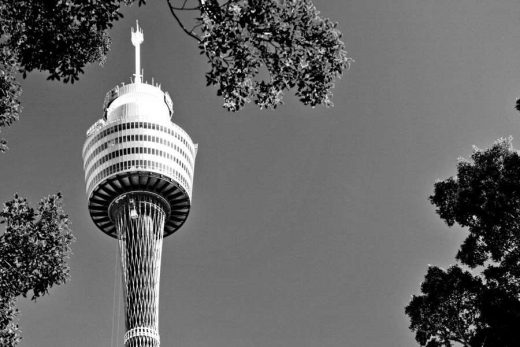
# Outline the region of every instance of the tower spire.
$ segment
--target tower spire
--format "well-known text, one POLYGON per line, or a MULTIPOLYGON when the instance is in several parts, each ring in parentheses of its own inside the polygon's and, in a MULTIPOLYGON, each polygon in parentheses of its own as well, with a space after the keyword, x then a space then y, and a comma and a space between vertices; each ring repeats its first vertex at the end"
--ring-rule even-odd
POLYGON ((134 83, 141 83, 142 79, 140 63, 140 46, 141 44, 144 40, 143 31, 141 27, 140 29, 137 19, 136 21, 136 27, 135 32, 133 28, 132 27, 131 34, 131 41, 132 43, 135 47, 135 74, 134 72, 135 79, 134 83))

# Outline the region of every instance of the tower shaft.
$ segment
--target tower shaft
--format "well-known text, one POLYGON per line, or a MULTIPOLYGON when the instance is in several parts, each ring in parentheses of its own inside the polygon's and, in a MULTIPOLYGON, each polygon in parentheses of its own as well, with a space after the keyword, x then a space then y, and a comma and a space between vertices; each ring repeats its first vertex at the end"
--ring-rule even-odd
POLYGON ((158 347, 160 343, 159 334, 159 292, 162 245, 166 212, 166 208, 163 199, 153 194, 142 192, 127 193, 113 205, 113 215, 118 235, 122 269, 122 275, 125 309, 125 324, 126 332, 124 337, 125 347, 158 347))
POLYGON ((125 347, 156 347, 160 346, 159 329, 159 288, 162 246, 163 238, 172 234, 184 224, 190 212, 195 160, 198 148, 186 131, 172 121, 173 105, 170 95, 157 85, 151 85, 142 81, 140 63, 140 47, 144 40, 143 31, 136 22, 136 28, 131 30, 131 41, 135 48, 135 77, 132 83, 115 87, 107 93, 103 106, 103 116, 89 128, 83 150, 86 190, 89 202, 89 212, 95 225, 103 232, 118 240, 121 260, 125 315, 125 329, 124 341, 125 347))

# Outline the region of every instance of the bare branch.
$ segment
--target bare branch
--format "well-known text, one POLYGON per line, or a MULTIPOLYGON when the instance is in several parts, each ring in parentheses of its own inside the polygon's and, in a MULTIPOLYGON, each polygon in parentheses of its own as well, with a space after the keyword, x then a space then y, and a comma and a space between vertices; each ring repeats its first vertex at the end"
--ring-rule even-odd
POLYGON ((200 7, 187 8, 179 7, 181 8, 177 7, 172 7, 174 6, 170 7, 175 10, 188 11, 193 11, 200 10, 200 7))
POLYGON ((191 11, 200 10, 201 7, 200 3, 196 6, 187 7, 187 4, 189 0, 183 0, 183 2, 181 6, 172 6, 174 5, 170 3, 170 0, 168 0, 170 7, 174 9, 174 10, 191 11))
POLYGON ((186 1, 184 1, 183 5, 181 7, 171 6, 174 10, 187 11, 193 11, 200 10, 200 6, 190 7, 186 7, 186 1))
MULTIPOLYGON (((171 0, 166 0, 167 3, 171 13, 177 22, 180 27, 182 28, 185 33, 199 42, 201 41, 200 37, 195 34, 191 31, 186 28, 180 19, 175 12, 175 10, 176 8, 172 5, 171 0)), ((184 2, 183 7, 185 4, 184 2)))
POLYGON ((200 23, 195 25, 190 29, 190 32, 195 32, 195 28, 196 29, 202 26, 203 24, 204 23, 200 23))

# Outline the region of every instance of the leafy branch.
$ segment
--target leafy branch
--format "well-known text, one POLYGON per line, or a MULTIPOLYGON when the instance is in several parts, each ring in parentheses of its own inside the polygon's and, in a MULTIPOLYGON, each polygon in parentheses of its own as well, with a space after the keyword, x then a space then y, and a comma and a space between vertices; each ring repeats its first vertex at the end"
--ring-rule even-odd
POLYGON ((0 237, 0 345, 6 347, 14 347, 21 339, 16 319, 18 311, 15 305, 16 298, 20 296, 26 297, 30 292, 32 301, 45 295, 51 287, 65 283, 69 276, 69 268, 67 261, 71 253, 70 246, 74 239, 70 229, 70 223, 68 217, 63 211, 61 194, 57 193, 42 199, 39 203, 37 209, 32 208, 25 199, 15 195, 13 199, 5 203, 3 209, 0 213, 1 223, 6 223, 6 230, 0 237))

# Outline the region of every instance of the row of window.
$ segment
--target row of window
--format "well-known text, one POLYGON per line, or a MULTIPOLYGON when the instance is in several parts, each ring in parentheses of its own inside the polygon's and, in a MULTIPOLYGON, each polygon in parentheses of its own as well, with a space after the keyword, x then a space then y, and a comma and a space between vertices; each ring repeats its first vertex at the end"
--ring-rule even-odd
POLYGON ((105 150, 108 146, 113 145, 120 144, 125 142, 136 141, 147 141, 162 144, 174 149, 178 152, 188 161, 191 166, 192 170, 194 166, 190 156, 181 148, 176 144, 158 136, 156 136, 145 134, 137 134, 133 135, 126 135, 109 140, 99 145, 89 156, 84 162, 84 169, 86 169, 92 159, 98 154, 105 150))
POLYGON ((87 192, 90 192, 93 187, 102 180, 111 175, 126 170, 139 170, 137 169, 152 170, 162 172, 168 176, 173 178, 185 188, 187 192, 190 192, 190 184, 183 176, 183 175, 169 165, 148 160, 128 160, 130 161, 121 162, 108 167, 101 171, 88 183, 87 192))
POLYGON ((85 148, 84 153, 87 153, 91 146, 95 144, 98 140, 113 133, 120 132, 125 130, 136 129, 148 129, 160 131, 172 136, 179 140, 184 144, 185 144, 193 156, 195 156, 194 149, 191 143, 184 138, 189 137, 183 129, 172 123, 172 126, 176 127, 176 130, 180 131, 180 133, 175 131, 169 127, 162 125, 153 123, 145 122, 128 122, 126 123, 120 123, 105 129, 93 137, 90 141, 87 147, 85 148))
POLYGON ((182 167, 187 174, 190 179, 192 179, 192 175, 189 168, 176 156, 170 153, 153 148, 147 147, 133 147, 129 148, 125 148, 121 149, 111 152, 100 158, 91 167, 86 173, 85 177, 88 178, 92 173, 96 169, 106 162, 115 158, 126 155, 139 154, 143 154, 156 155, 160 157, 165 158, 176 163, 182 167))

